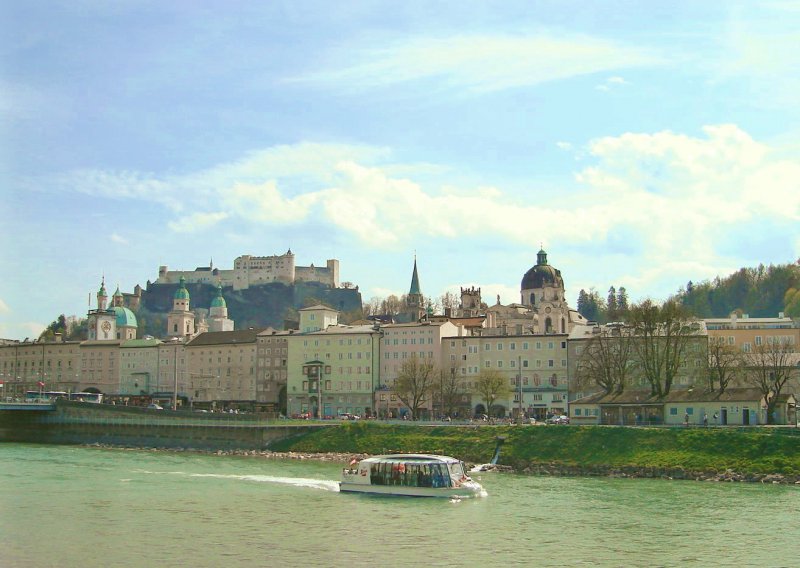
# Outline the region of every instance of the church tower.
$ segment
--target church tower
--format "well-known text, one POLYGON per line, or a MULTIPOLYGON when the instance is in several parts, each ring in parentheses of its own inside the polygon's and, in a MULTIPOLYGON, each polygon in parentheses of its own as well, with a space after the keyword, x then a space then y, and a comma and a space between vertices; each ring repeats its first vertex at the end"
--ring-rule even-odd
POLYGON ((411 284, 409 292, 406 298, 406 312, 413 322, 419 321, 424 316, 425 312, 424 298, 421 292, 419 281, 417 265, 415 255, 411 284))
POLYGON ((569 329, 569 309, 565 297, 565 288, 562 276, 559 270, 548 264, 547 253, 541 248, 537 254, 537 263, 525 273, 521 283, 521 299, 523 305, 533 308, 539 316, 540 331, 546 333, 567 333, 569 329))
POLYGON ((103 277, 100 288, 96 295, 97 299, 97 309, 89 311, 87 315, 88 321, 88 339, 101 341, 106 340, 113 340, 117 338, 116 333, 116 315, 113 309, 107 308, 107 304, 108 298, 103 277))
POLYGON ((228 314, 226 302, 222 294, 222 286, 219 282, 217 289, 217 294, 210 304, 209 317, 209 331, 234 331, 234 321, 228 318, 228 314))
POLYGON ((175 293, 173 301, 173 309, 169 312, 167 320, 167 336, 172 337, 185 337, 190 338, 195 335, 195 317, 194 313, 190 311, 190 297, 185 282, 185 278, 181 275, 179 287, 175 293))

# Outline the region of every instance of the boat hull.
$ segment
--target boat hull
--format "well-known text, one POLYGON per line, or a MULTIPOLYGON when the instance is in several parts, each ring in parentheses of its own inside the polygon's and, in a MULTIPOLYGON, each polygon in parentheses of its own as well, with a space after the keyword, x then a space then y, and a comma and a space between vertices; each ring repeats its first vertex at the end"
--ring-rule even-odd
POLYGON ((362 483, 349 483, 344 481, 340 483, 340 492, 345 492, 384 495, 419 497, 462 498, 481 496, 482 488, 478 483, 468 481, 457 487, 442 487, 438 488, 426 487, 374 485, 362 483))

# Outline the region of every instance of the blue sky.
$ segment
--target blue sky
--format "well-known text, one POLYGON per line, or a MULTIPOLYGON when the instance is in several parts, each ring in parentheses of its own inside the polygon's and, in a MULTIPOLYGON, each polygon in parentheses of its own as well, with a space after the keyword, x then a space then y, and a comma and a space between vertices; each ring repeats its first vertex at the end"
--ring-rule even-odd
POLYGON ((359 284, 364 298, 407 293, 416 252, 423 294, 435 296, 469 285, 482 286, 485 301, 519 302, 519 282, 542 244, 563 275, 573 307, 580 289, 626 286, 631 299, 664 298, 686 283, 727 274, 742 266, 791 262, 800 257, 800 2, 336 2, 3 2, 0 8, 0 203, 3 277, 0 281, 0 338, 34 337, 60 313, 84 315, 103 274, 109 287, 127 290, 156 278, 159 264, 185 270, 209 263, 228 269, 240 254, 269 255, 292 249, 300 266, 339 258, 342 279, 359 284))

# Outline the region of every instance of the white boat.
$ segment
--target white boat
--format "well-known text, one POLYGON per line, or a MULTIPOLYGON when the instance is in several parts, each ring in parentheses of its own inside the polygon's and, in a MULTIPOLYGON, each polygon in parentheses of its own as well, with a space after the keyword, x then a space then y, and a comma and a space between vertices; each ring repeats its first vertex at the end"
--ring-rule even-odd
POLYGON ((389 495, 424 497, 467 497, 480 496, 483 492, 482 486, 468 476, 463 462, 447 456, 420 454, 393 454, 367 458, 343 470, 339 491, 389 495))

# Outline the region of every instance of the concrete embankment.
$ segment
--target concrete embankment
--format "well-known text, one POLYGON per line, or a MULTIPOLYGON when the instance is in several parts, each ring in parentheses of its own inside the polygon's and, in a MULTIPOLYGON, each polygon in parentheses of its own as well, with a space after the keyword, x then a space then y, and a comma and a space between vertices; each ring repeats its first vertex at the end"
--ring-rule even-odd
POLYGON ((329 426, 274 421, 265 416, 251 414, 246 415, 199 413, 149 409, 59 400, 53 410, 0 410, 0 441, 60 444, 105 444, 121 446, 206 449, 266 449, 274 442, 298 436, 316 428, 324 428, 329 426))

